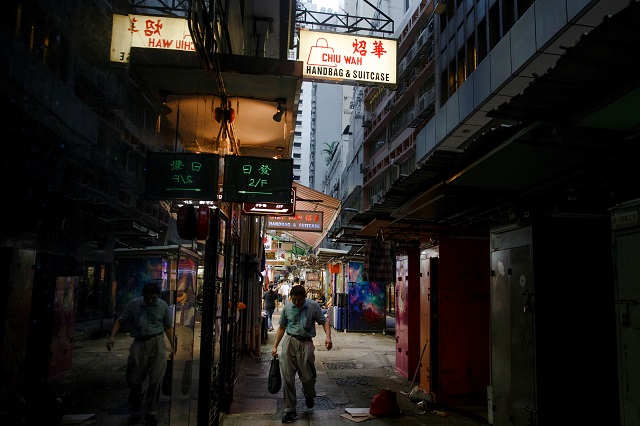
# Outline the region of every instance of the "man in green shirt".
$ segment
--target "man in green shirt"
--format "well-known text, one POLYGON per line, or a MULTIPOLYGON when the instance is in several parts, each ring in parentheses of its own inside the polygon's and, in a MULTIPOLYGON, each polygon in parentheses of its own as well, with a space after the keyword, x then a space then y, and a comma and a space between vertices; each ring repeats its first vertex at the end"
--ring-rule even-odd
POLYGON ((137 412, 140 408, 144 393, 142 387, 144 380, 149 378, 145 401, 146 408, 145 423, 151 426, 157 425, 156 408, 159 401, 162 381, 167 364, 165 340, 163 334, 167 336, 173 348, 174 331, 173 324, 168 304, 160 298, 160 288, 154 281, 144 284, 142 291, 143 296, 135 299, 128 303, 119 317, 114 323, 109 340, 106 346, 109 351, 114 347, 116 335, 123 325, 134 339, 129 348, 129 354, 127 364, 126 377, 130 390, 129 400, 132 404, 133 410, 137 412))
POLYGON ((306 404, 308 408, 313 408, 316 394, 315 385, 317 376, 315 366, 315 347, 312 340, 316 335, 315 324, 322 325, 326 335, 325 346, 328 350, 332 350, 331 328, 318 303, 306 298, 306 289, 300 285, 291 287, 290 296, 290 302, 285 305, 282 311, 272 351, 272 357, 278 357, 278 345, 282 339, 281 369, 283 378, 284 396, 284 409, 285 415, 281 422, 290 423, 298 418, 296 410, 297 403, 295 383, 295 376, 297 372, 301 381, 306 404))

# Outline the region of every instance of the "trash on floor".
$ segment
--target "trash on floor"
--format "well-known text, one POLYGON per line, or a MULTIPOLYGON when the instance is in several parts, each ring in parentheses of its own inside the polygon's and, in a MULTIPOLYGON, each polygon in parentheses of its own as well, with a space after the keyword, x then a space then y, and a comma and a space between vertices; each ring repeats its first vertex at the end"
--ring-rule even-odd
POLYGON ((349 414, 355 417, 365 416, 363 417, 365 417, 369 415, 369 408, 345 408, 345 411, 349 414))
POLYGON ((71 415, 64 415, 62 423, 64 425, 68 425, 85 426, 90 425, 96 423, 95 414, 73 414, 71 415))
POLYGON ((421 401, 425 401, 429 403, 435 402, 435 396, 433 393, 429 393, 424 390, 418 386, 414 386, 410 392, 408 396, 411 402, 417 403, 421 401))
POLYGON ((346 413, 340 416, 344 418, 358 423, 363 422, 370 419, 377 418, 370 414, 368 406, 365 408, 345 408, 346 413))
POLYGON ((428 412, 430 413, 438 416, 445 417, 450 415, 450 412, 443 411, 439 410, 432 410, 428 412))

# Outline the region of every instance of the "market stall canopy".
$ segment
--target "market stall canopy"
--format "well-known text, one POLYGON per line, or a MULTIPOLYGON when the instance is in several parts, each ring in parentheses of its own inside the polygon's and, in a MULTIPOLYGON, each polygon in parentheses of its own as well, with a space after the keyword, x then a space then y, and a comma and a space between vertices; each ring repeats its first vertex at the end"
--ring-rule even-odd
POLYGON ((320 264, 325 264, 328 262, 337 263, 341 261, 345 258, 349 256, 349 250, 345 250, 325 248, 318 248, 316 254, 317 259, 320 264))

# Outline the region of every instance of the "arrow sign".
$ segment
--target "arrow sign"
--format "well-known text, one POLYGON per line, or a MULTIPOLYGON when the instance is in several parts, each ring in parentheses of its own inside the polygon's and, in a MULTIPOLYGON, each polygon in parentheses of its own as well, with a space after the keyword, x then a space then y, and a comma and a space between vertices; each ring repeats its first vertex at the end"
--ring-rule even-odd
POLYGON ((263 203, 248 203, 246 202, 242 203, 242 207, 243 213, 248 214, 276 215, 283 216, 293 215, 295 212, 295 189, 291 188, 291 202, 286 204, 278 203, 271 203, 267 202, 263 203))

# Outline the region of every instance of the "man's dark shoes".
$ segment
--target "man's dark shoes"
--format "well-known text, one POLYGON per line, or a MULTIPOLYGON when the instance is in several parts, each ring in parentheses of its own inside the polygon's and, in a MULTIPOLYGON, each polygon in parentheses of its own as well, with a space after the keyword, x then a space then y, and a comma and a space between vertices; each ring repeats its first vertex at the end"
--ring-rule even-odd
POLYGON ((298 419, 297 413, 295 412, 287 412, 283 418, 282 421, 282 423, 290 423, 298 419))
POLYGON ((131 403, 131 408, 133 412, 137 412, 140 410, 144 394, 144 390, 143 392, 139 392, 131 391, 129 395, 128 401, 131 403))
POLYGON ((305 402, 307 407, 309 408, 313 408, 314 406, 314 398, 305 395, 305 402))
POLYGON ((157 426, 158 424, 156 416, 151 414, 146 414, 144 420, 147 426, 157 426))

